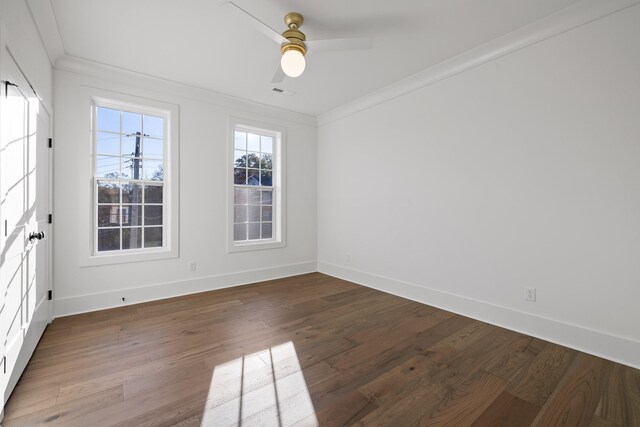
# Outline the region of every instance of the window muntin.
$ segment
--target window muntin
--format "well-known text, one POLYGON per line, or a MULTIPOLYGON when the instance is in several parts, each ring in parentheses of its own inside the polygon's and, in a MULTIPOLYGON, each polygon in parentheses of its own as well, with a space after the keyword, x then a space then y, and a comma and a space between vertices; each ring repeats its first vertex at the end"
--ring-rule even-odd
POLYGON ((166 247, 166 184, 164 175, 167 143, 167 117, 132 109, 98 104, 94 106, 94 177, 95 189, 94 254, 152 250, 166 247))
POLYGON ((275 226, 276 220, 274 200, 277 196, 274 184, 275 158, 275 151, 277 147, 277 137, 268 131, 249 130, 236 127, 234 131, 234 137, 233 178, 234 182, 233 207, 233 241, 237 243, 268 241, 273 241, 276 234, 275 226))

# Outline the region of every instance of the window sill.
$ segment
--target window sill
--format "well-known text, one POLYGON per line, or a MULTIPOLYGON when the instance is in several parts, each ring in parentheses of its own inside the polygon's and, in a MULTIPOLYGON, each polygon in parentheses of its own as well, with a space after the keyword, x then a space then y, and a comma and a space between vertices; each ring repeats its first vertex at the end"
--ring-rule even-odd
POLYGON ((286 246, 286 242, 280 241, 267 241, 265 242, 257 242, 239 243, 231 242, 228 246, 227 252, 229 253, 242 252, 267 249, 282 248, 286 246))
POLYGON ((147 250, 128 253, 116 253, 96 255, 86 257, 81 260, 80 265, 82 267, 87 267, 105 265, 109 265, 126 263, 157 260, 173 258, 178 258, 178 253, 176 249, 160 248, 156 250, 147 250))

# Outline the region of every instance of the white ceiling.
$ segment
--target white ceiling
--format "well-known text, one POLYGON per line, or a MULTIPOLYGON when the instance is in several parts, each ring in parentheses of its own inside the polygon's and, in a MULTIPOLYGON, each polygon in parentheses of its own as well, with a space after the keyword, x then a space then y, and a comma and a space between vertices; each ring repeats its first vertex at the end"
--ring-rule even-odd
POLYGON ((278 86, 296 93, 292 96, 273 93, 270 82, 279 61, 279 46, 220 6, 221 0, 51 0, 65 54, 212 90, 250 100, 312 115, 318 115, 378 89, 577 2, 578 0, 378 0, 234 0, 237 4, 278 31, 284 31, 283 16, 290 11, 301 12, 306 19, 302 29, 309 39, 372 36, 374 45, 373 50, 311 54, 307 59, 307 69, 301 77, 287 80, 278 86))

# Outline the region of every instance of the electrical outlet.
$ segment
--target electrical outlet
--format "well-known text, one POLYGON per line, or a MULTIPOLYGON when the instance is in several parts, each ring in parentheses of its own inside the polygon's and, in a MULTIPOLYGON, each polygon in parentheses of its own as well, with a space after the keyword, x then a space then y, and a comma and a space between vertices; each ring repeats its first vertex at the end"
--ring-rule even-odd
POLYGON ((194 260, 190 260, 188 264, 188 270, 191 271, 195 271, 196 269, 196 261, 194 260))
POLYGON ((536 288, 525 288, 525 300, 531 302, 535 302, 536 300, 536 288))

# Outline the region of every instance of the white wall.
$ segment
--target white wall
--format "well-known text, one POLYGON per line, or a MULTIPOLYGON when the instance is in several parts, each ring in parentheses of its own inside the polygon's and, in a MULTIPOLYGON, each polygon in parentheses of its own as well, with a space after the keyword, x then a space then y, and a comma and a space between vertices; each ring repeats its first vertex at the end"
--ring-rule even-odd
POLYGON ((315 118, 236 100, 190 87, 101 67, 67 58, 57 62, 55 73, 56 116, 54 142, 55 185, 54 198, 54 284, 56 316, 120 305, 122 296, 132 303, 312 271, 316 270, 316 181, 315 160, 317 131, 315 118), (83 87, 92 87, 178 105, 180 117, 180 227, 179 258, 104 266, 81 267, 79 261, 86 246, 78 246, 80 229, 78 225, 91 206, 80 196, 91 180, 87 173, 89 138, 82 130, 89 113, 87 100, 83 96, 83 87), (230 254, 226 252, 227 226, 227 133, 229 115, 285 127, 287 134, 287 246, 283 248, 230 254), (188 260, 197 261, 197 271, 187 271, 188 260))
POLYGON ((640 6, 636 5, 445 79, 322 125, 318 137, 318 252, 319 270, 483 319, 640 367, 640 98, 640 6), (524 302, 524 287, 537 287, 537 303, 524 302))
POLYGON ((52 67, 28 8, 24 0, 1 0, 0 5, 0 20, 6 31, 6 43, 17 64, 19 65, 42 100, 45 106, 51 112, 53 90, 52 89, 52 67))

